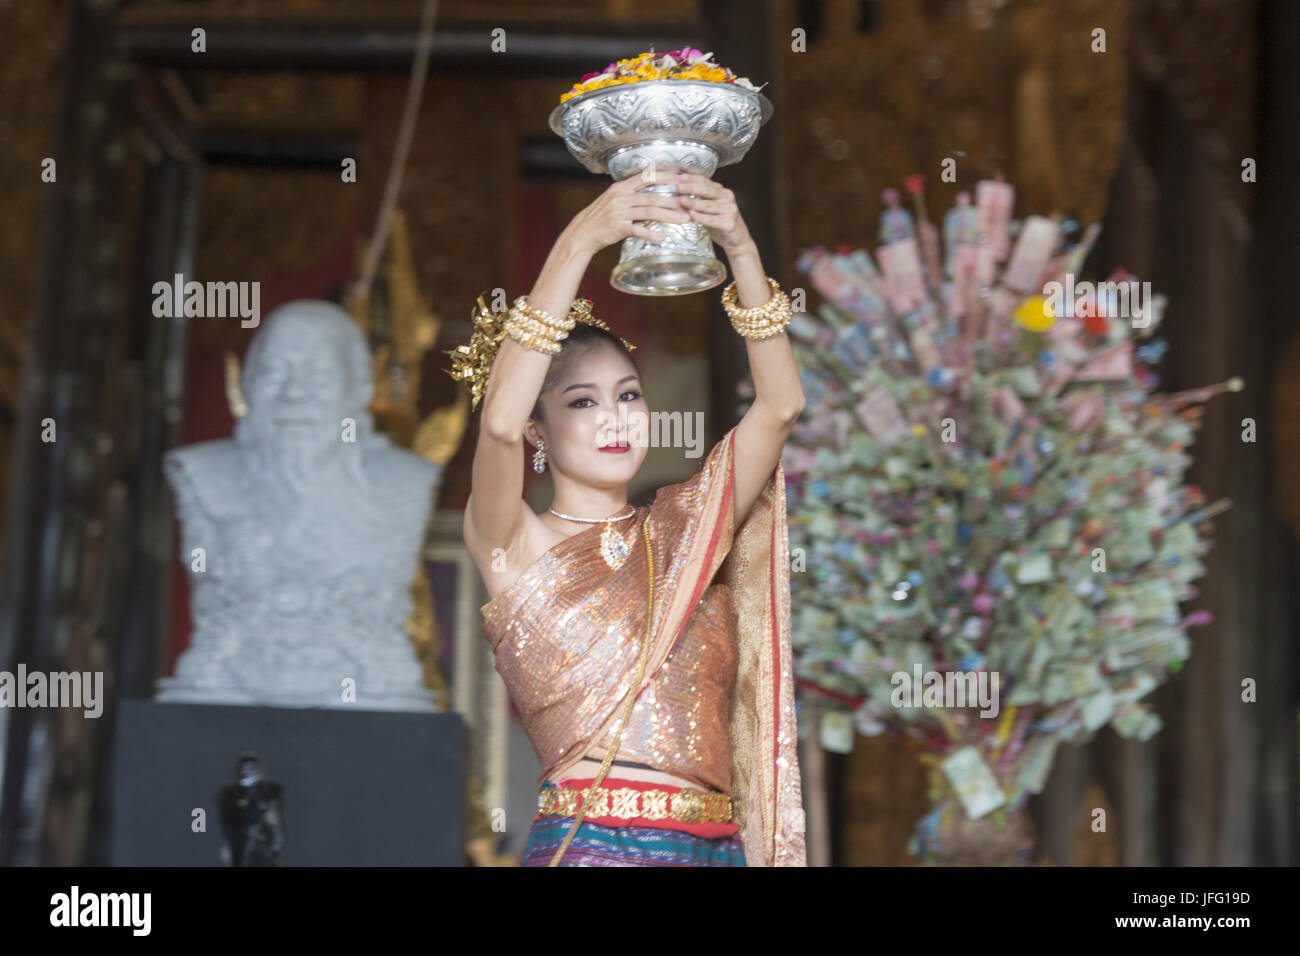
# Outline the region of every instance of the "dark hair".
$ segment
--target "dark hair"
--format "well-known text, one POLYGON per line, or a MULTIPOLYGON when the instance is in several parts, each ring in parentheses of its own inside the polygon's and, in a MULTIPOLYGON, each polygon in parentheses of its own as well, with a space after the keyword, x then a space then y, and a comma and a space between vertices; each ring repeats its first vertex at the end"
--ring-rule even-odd
POLYGON ((575 356, 602 344, 610 344, 627 358, 639 375, 640 370, 634 358, 618 336, 598 326, 578 323, 561 342, 561 351, 554 356, 531 414, 533 420, 539 422, 543 421, 540 396, 553 387, 564 370, 575 356))

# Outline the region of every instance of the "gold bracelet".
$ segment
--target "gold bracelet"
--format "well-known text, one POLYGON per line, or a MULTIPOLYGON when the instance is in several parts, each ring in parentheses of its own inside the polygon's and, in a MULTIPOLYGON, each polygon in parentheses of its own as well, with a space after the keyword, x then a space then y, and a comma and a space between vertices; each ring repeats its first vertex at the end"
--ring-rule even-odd
POLYGON ((515 301, 514 307, 510 309, 506 325, 506 332, 522 344, 534 350, 553 355, 561 350, 560 342, 565 338, 576 324, 572 314, 559 318, 544 310, 534 308, 528 303, 527 296, 520 296, 515 301))
POLYGON ((773 325, 754 329, 750 329, 737 327, 736 331, 744 337, 748 339, 765 339, 784 332, 786 328, 786 324, 775 324, 773 325))
POLYGON ((529 304, 526 296, 519 296, 515 301, 515 309, 529 316, 543 325, 558 331, 567 333, 573 329, 577 323, 571 314, 560 319, 548 312, 535 308, 529 304))
POLYGON ((504 325, 506 333, 522 345, 533 350, 552 355, 557 354, 561 349, 561 342, 568 334, 544 325, 535 319, 517 309, 511 309, 504 325))
POLYGON ((505 328, 508 336, 523 346, 532 350, 551 355, 559 354, 561 348, 559 344, 520 330, 507 321, 505 328))
POLYGON ((526 296, 519 296, 515 302, 515 307, 542 323, 558 327, 557 319, 551 313, 535 308, 530 305, 526 296))
POLYGON ((778 281, 768 276, 767 281, 771 290, 771 296, 768 301, 761 306, 749 308, 743 308, 738 305, 738 294, 737 283, 733 280, 724 290, 722 294, 722 302, 728 313, 734 319, 746 320, 766 318, 782 293, 778 281))
POLYGON ((558 354, 561 349, 560 344, 544 336, 540 336, 507 322, 506 327, 507 335, 523 346, 532 350, 551 355, 558 354))
POLYGON ((738 293, 735 280, 723 291, 722 302, 736 331, 746 338, 766 338, 782 332, 791 320, 792 312, 788 296, 781 290, 776 280, 768 276, 768 283, 773 293, 768 302, 761 306, 746 309, 738 306, 738 293))
POLYGON ((567 336, 568 330, 559 330, 536 319, 529 314, 516 308, 512 308, 509 313, 509 320, 522 330, 527 331, 538 336, 559 341, 567 336))

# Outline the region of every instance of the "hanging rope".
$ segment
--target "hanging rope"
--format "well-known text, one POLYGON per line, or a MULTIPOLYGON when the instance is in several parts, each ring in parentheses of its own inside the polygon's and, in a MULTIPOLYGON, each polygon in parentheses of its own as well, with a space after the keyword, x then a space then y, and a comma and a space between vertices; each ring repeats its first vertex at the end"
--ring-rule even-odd
POLYGON ((422 11, 416 50, 397 138, 374 232, 367 247, 358 278, 349 292, 349 301, 354 302, 368 294, 390 231, 393 214, 399 195, 425 85, 431 52, 438 0, 426 0, 422 11))

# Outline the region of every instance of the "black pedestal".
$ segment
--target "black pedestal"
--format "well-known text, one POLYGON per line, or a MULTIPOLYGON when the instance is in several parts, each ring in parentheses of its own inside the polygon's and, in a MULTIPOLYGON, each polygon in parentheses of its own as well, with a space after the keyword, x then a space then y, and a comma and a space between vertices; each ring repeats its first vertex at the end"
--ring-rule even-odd
POLYGON ((261 758, 266 779, 283 785, 285 866, 464 865, 465 735, 460 715, 154 703, 146 700, 123 700, 117 718, 114 767, 113 864, 221 866, 222 835, 216 795, 221 787, 233 782, 236 762, 242 751, 253 751, 261 758))

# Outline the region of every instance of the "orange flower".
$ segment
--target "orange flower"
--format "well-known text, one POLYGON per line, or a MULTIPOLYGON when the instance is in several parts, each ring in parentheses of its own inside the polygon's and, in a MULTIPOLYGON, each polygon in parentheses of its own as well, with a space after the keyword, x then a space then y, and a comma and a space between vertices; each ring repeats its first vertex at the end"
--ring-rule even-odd
MULTIPOLYGON (((605 68, 597 79, 592 73, 587 75, 592 78, 576 84, 559 98, 562 103, 575 96, 614 85, 665 79, 674 79, 735 83, 729 70, 704 60, 700 60, 692 65, 687 65, 684 56, 672 65, 658 66, 655 61, 666 54, 647 51, 637 56, 616 61, 605 68)), ((697 55, 699 51, 691 51, 687 48, 676 53, 697 55)))

